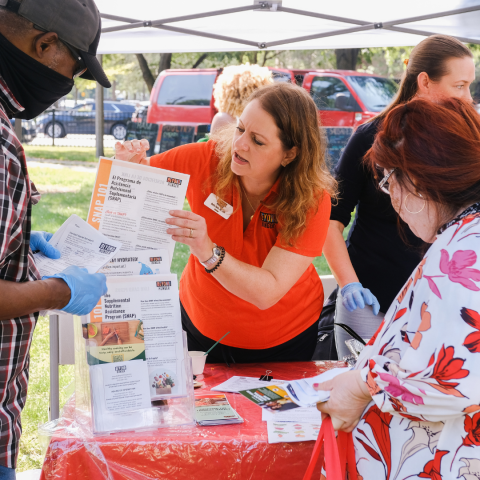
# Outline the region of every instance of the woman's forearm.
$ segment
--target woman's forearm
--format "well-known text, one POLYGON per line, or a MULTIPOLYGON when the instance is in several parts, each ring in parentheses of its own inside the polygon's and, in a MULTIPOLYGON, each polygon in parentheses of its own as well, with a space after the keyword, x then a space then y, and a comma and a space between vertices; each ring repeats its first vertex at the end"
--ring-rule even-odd
POLYGON ((323 250, 323 252, 331 270, 338 284, 341 288, 350 283, 359 281, 351 262, 343 236, 344 225, 340 222, 333 220, 331 220, 323 250))
POLYGON ((212 273, 216 280, 228 291, 238 297, 254 305, 263 310, 272 306, 275 283, 275 279, 269 271, 249 265, 236 259, 227 253, 219 268, 212 273))
POLYGON ((267 257, 261 269, 237 260, 227 252, 223 261, 217 270, 211 274, 223 287, 231 293, 263 310, 270 308, 278 302, 294 285, 306 270, 313 260, 311 257, 306 257, 289 252, 275 246, 267 257))

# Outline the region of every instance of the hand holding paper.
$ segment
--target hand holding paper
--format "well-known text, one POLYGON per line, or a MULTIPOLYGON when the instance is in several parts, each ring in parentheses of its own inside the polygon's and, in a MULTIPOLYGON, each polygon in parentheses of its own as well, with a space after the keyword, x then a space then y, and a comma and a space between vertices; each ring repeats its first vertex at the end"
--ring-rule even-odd
POLYGON ((47 257, 51 259, 59 259, 61 256, 61 252, 52 245, 47 242, 52 238, 53 234, 48 232, 40 231, 32 231, 30 237, 30 247, 33 252, 39 251, 47 257))
POLYGON ((146 165, 149 165, 149 160, 146 156, 146 152, 149 150, 150 146, 148 140, 143 139, 141 140, 126 141, 122 143, 118 142, 115 145, 115 158, 119 160, 146 165))
POLYGON ((350 432, 355 428, 363 412, 372 399, 372 398, 366 385, 363 381, 359 370, 352 370, 341 374, 323 383, 313 385, 314 389, 320 391, 328 391, 330 394, 328 401, 322 403, 318 403, 317 407, 323 414, 327 414, 331 416, 334 429, 350 432))

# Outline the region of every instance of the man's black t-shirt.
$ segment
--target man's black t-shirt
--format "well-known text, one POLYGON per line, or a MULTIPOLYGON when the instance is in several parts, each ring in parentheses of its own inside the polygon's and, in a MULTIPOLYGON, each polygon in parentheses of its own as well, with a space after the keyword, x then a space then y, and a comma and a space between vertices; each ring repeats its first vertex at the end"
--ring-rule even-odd
POLYGON ((407 225, 403 224, 403 229, 408 245, 401 238, 397 214, 391 204, 390 197, 379 189, 373 174, 362 162, 364 156, 373 144, 379 122, 371 122, 360 126, 351 137, 336 167, 336 177, 339 183, 339 194, 338 203, 332 205, 331 220, 336 220, 348 226, 353 210, 357 207, 354 221, 347 240, 347 246, 351 262, 360 282, 365 288, 369 288, 379 301, 382 312, 386 312, 408 278, 422 258, 422 247, 425 243, 414 235, 407 225))

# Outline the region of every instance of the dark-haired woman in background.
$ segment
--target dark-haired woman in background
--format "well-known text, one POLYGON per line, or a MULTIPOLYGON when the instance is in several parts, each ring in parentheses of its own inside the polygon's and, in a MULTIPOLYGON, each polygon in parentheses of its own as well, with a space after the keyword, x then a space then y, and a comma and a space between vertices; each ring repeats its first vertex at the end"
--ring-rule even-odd
MULTIPOLYGON (((454 98, 438 102, 416 99, 392 109, 384 120, 367 159, 372 169, 380 165, 385 176, 378 186, 384 189, 395 210, 417 236, 432 245, 389 307, 383 323, 359 357, 355 370, 340 375, 331 381, 317 386, 318 390, 330 390, 330 400, 318 405, 319 410, 330 415, 337 430, 352 431, 358 471, 363 479, 477 479, 480 466, 480 260, 480 117, 470 103, 454 98)), ((384 281, 390 281, 391 272, 383 272, 384 281)))
POLYGON ((303 88, 288 84, 277 83, 258 89, 252 94, 235 127, 222 131, 207 142, 182 146, 147 159, 145 155, 146 146, 137 141, 116 145, 116 158, 138 162, 191 175, 186 196, 192 211, 172 211, 166 221, 173 239, 189 245, 191 254, 180 282, 183 327, 187 334, 189 350, 206 351, 226 333, 231 332, 209 355, 207 361, 214 362, 233 359, 239 363, 269 361, 311 360, 316 344, 318 322, 323 303, 323 287, 311 260, 321 254, 328 228, 331 203, 330 196, 335 194, 335 182, 325 165, 325 142, 318 127, 317 111, 313 100, 303 88))
MULTIPOLYGON (((443 35, 434 35, 420 42, 412 51, 397 95, 393 103, 373 120, 359 127, 351 138, 343 153, 336 170, 336 178, 339 183, 339 201, 333 204, 328 234, 324 247, 324 254, 339 285, 335 322, 347 324, 363 338, 371 338, 384 317, 377 312, 385 312, 421 257, 423 242, 412 234, 406 225, 403 229, 404 237, 399 233, 398 218, 387 195, 378 190, 374 174, 362 164, 363 157, 373 144, 377 130, 388 113, 397 106, 417 97, 432 99, 454 97, 472 101, 469 88, 475 77, 475 68, 471 51, 457 39, 443 35), (343 240, 343 231, 350 221, 352 212, 356 207, 356 216, 346 244, 343 240)), ((337 351, 340 360, 349 353, 344 341, 352 337, 337 326, 335 331, 337 351)), ((431 138, 433 146, 436 139, 431 138)))

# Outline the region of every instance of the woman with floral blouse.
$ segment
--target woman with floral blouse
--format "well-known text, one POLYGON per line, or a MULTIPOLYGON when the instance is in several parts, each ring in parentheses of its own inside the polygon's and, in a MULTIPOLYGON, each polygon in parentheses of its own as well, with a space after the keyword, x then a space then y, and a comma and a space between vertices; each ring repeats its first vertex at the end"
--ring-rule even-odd
MULTIPOLYGON (((392 110, 386 118, 366 159, 369 166, 384 174, 378 186, 390 196, 394 208, 417 236, 432 245, 388 310, 381 325, 360 356, 355 369, 317 386, 318 390, 331 390, 330 400, 318 405, 319 410, 330 415, 336 430, 353 431, 359 477, 370 480, 419 478, 472 480, 480 477, 480 260, 480 117, 472 106, 457 99, 436 99, 435 103, 417 98, 392 110)), ((396 272, 384 271, 385 281, 396 272)))

